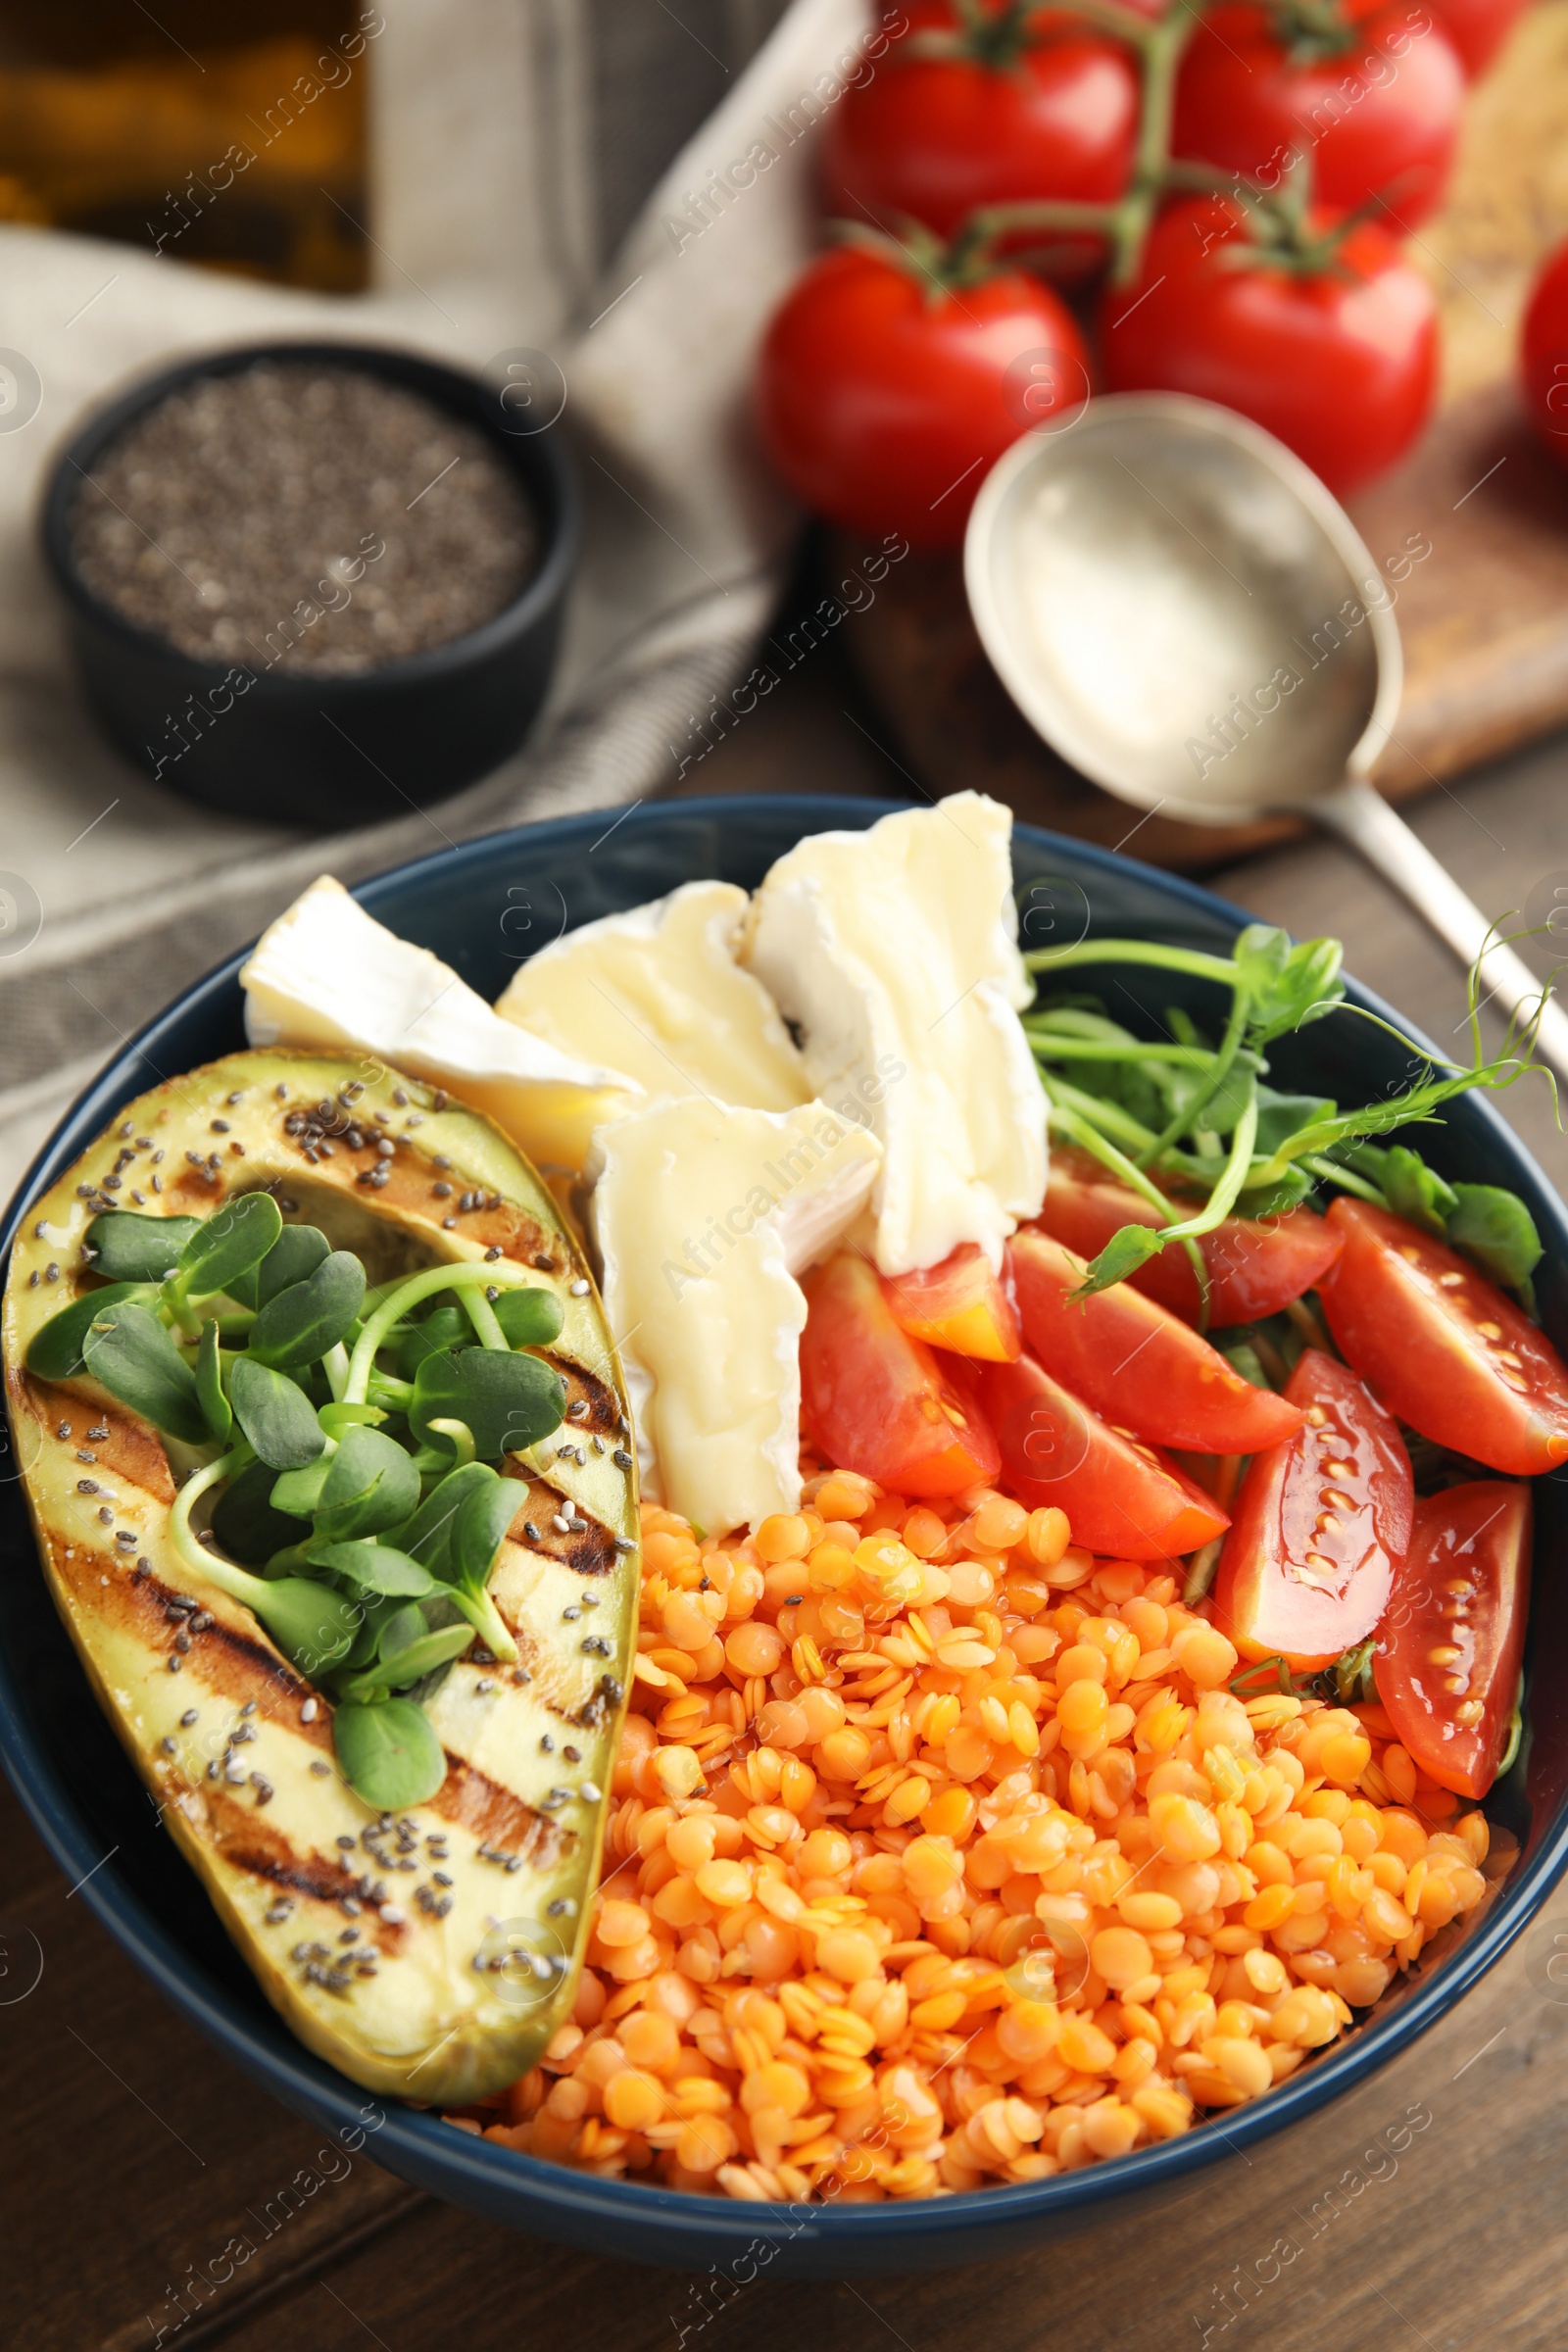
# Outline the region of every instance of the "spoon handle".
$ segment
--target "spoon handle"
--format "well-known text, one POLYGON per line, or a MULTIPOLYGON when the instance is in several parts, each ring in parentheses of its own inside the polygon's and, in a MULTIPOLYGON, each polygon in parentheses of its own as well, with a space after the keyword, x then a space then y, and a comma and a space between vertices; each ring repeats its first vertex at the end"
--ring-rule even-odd
MULTIPOLYGON (((1364 778, 1352 775, 1312 807, 1314 815, 1351 844, 1415 907, 1467 967, 1481 956, 1490 931, 1489 921, 1404 821, 1364 778)), ((1493 945, 1481 962, 1481 1000, 1528 1021, 1542 995, 1544 984, 1510 946, 1493 945)), ((1568 1014, 1553 996, 1544 1006, 1537 1035, 1539 1052, 1562 1077, 1568 1077, 1568 1014)))

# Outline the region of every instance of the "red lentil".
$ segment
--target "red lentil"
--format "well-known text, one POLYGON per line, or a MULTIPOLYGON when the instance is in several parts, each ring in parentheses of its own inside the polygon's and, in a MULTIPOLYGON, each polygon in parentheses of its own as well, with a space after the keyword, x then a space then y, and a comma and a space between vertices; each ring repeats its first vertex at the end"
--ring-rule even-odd
POLYGON ((993 1489, 913 1506, 852 1472, 809 1475, 802 1509, 711 1540, 646 1504, 639 1672, 614 1777, 604 1868, 572 2021, 505 2096, 451 2120, 559 2163, 744 2200, 914 2197, 1031 2180, 1128 2152, 1259 2095, 1330 2043, 1485 1892, 1489 1825, 1426 1783, 1376 1705, 1352 1710, 1274 1693, 1243 1702, 1226 1688, 1238 1658, 1205 1607, 1184 1607, 1173 1568, 1091 1558, 1058 1509, 1027 1511, 993 1489))

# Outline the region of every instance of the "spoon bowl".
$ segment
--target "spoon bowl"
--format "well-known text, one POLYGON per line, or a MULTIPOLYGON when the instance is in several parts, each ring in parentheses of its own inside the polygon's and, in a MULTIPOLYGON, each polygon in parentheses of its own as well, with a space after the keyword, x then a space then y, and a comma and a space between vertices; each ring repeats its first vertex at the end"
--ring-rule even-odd
POLYGON ((1407 898, 1466 963, 1480 962, 1482 991, 1535 1033, 1543 1054, 1568 1074, 1568 1018, 1512 948, 1493 944, 1493 927, 1367 780, 1396 724, 1403 679, 1392 566, 1381 568, 1327 487, 1276 438, 1236 413, 1181 394, 1133 392, 1094 400, 1059 429, 1027 433, 993 467, 971 510, 963 558, 969 604, 986 653, 1026 718, 1080 772, 1134 807, 1210 825, 1282 810, 1308 815, 1344 835, 1407 898))

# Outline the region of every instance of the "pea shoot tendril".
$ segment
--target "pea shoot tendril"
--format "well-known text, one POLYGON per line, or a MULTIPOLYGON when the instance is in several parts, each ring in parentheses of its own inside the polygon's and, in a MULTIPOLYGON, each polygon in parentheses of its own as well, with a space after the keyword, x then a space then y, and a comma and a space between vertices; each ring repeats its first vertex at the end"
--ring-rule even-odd
POLYGON ((1480 960, 1468 976, 1467 1004, 1472 1059, 1465 1065, 1419 1047, 1377 1015, 1346 1001, 1340 942, 1325 938, 1293 944, 1283 929, 1254 923, 1240 932, 1232 956, 1144 940, 1095 939, 1024 956, 1039 984, 1078 968, 1121 965, 1209 982, 1229 993, 1229 1005, 1218 1044, 1209 1044, 1185 1009, 1168 1008, 1158 1041, 1138 1037, 1094 1001, 1054 988, 1022 1019, 1049 1102, 1052 1134, 1089 1152, 1156 1212, 1158 1222, 1123 1225, 1091 1262, 1081 1290, 1087 1296, 1124 1279, 1173 1244, 1194 1259, 1206 1322, 1207 1285, 1199 1245, 1230 1216, 1279 1213, 1328 1184, 1396 1211, 1446 1239, 1530 1303, 1529 1278, 1542 1249, 1524 1202, 1494 1187, 1448 1185, 1406 1144, 1380 1146, 1371 1140, 1434 1118, 1443 1105, 1475 1089, 1501 1091, 1532 1075, 1545 1079, 1560 1116, 1554 1076, 1534 1057, 1536 1035, 1551 982, 1510 1020, 1500 1051, 1488 1056, 1480 1031, 1480 960), (1378 1101, 1346 1109, 1328 1098, 1283 1093, 1267 1085, 1269 1045, 1330 1015, 1363 1018, 1409 1049, 1411 1083, 1378 1101))

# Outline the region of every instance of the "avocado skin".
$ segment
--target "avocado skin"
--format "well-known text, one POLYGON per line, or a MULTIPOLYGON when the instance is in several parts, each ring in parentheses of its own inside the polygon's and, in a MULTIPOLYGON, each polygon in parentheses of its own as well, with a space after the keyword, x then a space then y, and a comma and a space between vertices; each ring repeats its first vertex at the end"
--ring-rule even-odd
POLYGON ((234 1054, 140 1097, 28 1212, 13 1254, 0 1324, 7 1400, 45 1574, 95 1691, 182 1850, 270 2000, 308 2046, 369 2090, 453 2106, 492 2093, 527 2071, 570 2013, 595 1885, 636 1632, 638 1518, 623 1381, 590 1271, 547 1186, 492 1122, 376 1061, 276 1051, 234 1054), (482 1260, 495 1248, 559 1298, 564 1330, 543 1354, 565 1377, 581 1465, 549 1441, 509 1463, 520 1503, 490 1587, 519 1647, 518 1669, 462 1659, 421 1699, 450 1760, 438 1796, 383 1828, 334 1769, 329 1701, 301 1679, 246 1608, 197 1581, 167 1544, 176 1477, 209 1456, 163 1438, 81 1374, 50 1382, 26 1371, 27 1348, 53 1312, 98 1286, 81 1258, 91 1217, 108 1206, 202 1217, 240 1191, 271 1188, 288 1223, 314 1223, 366 1258, 372 1283, 440 1260, 482 1260), (583 1525, 556 1533, 555 1510, 583 1525))

